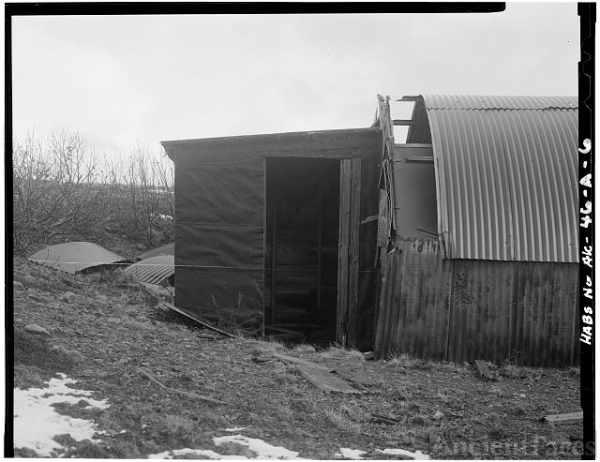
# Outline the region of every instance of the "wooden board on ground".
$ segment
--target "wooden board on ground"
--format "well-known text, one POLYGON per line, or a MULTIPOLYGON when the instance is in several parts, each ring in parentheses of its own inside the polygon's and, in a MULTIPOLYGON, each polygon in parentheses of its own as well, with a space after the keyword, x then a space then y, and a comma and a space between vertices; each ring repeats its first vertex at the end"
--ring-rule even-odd
POLYGON ((303 377, 304 377, 316 386, 324 391, 331 392, 335 392, 351 394, 361 393, 341 379, 331 374, 328 370, 321 367, 309 367, 296 365, 297 368, 303 377))
POLYGON ((301 375, 320 389, 324 391, 354 394, 361 393, 346 382, 340 378, 332 374, 329 368, 294 357, 274 353, 273 356, 288 364, 294 365, 299 371, 301 375))
POLYGON ((347 381, 363 387, 369 387, 377 385, 379 382, 365 372, 355 371, 348 369, 335 366, 333 369, 336 374, 347 381))
POLYGON ((557 424, 564 424, 575 423, 583 420, 583 412, 573 412, 575 413, 556 414, 548 415, 544 416, 542 420, 545 422, 557 424))

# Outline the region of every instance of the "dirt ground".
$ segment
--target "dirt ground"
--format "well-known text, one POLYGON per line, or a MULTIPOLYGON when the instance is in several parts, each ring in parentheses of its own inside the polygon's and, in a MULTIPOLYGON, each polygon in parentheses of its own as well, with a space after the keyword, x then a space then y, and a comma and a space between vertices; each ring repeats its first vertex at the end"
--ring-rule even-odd
MULTIPOLYGON (((210 331, 199 329, 179 315, 158 310, 137 284, 118 271, 71 275, 30 263, 20 256, 14 260, 14 385, 20 388, 41 387, 59 371, 78 381, 77 388, 93 391, 94 399, 108 399, 109 409, 86 410, 83 406, 67 405, 56 407, 61 413, 93 420, 106 434, 85 442, 65 441, 65 456, 84 458, 142 458, 165 451, 187 448, 213 450, 221 454, 245 455, 235 444, 216 447, 212 438, 229 434, 226 429, 243 428, 238 433, 298 452, 300 457, 312 459, 334 459, 342 447, 366 451, 365 458, 399 458, 385 455, 375 449, 396 448, 422 452, 435 459, 573 459, 581 457, 582 423, 555 425, 540 421, 545 414, 579 412, 579 369, 532 369, 510 365, 491 366, 498 381, 483 381, 473 365, 426 361, 402 355, 383 361, 366 361, 361 353, 335 347, 318 351, 308 344, 288 348, 282 343, 223 337, 210 331), (345 371, 347 382, 361 393, 354 394, 326 393, 304 378, 295 366, 284 363, 272 355, 276 352, 345 371), (47 330, 50 335, 31 333, 23 328, 34 323, 47 330), (172 390, 200 395, 225 402, 221 405, 172 390), (162 388, 150 376, 170 389, 162 388)), ((36 457, 31 448, 15 448, 16 456, 36 457)))

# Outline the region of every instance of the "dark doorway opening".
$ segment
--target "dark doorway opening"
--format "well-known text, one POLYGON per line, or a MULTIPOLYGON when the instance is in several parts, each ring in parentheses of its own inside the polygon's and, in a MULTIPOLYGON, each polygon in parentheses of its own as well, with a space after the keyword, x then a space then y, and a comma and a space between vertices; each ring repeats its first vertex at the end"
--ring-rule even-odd
POLYGON ((278 337, 286 341, 327 345, 336 338, 336 326, 338 287, 338 256, 340 189, 340 161, 336 159, 272 157, 266 159, 265 306, 264 315, 265 335, 278 337))

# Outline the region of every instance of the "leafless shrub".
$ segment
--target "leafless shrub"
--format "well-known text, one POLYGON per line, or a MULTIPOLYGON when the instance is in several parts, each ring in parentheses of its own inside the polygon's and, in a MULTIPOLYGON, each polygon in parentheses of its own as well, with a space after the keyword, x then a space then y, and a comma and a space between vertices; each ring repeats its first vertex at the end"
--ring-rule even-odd
POLYGON ((13 140, 13 243, 18 252, 27 252, 34 245, 55 243, 78 239, 96 241, 101 241, 112 234, 123 234, 135 241, 153 245, 171 240, 173 233, 173 172, 171 162, 161 155, 139 147, 134 149, 129 157, 109 158, 104 154, 98 154, 79 133, 64 131, 52 134, 46 142, 29 133, 24 140, 13 140))

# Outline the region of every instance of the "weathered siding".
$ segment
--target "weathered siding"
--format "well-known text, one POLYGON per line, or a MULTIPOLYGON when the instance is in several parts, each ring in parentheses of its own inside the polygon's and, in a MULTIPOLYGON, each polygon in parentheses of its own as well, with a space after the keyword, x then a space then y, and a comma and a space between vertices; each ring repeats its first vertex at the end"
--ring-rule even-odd
POLYGON ((419 356, 458 362, 482 359, 499 363, 506 358, 530 366, 563 366, 578 363, 578 340, 576 336, 578 264, 530 262, 509 262, 470 260, 443 260, 439 242, 434 239, 397 241, 396 251, 382 258, 382 278, 375 344, 376 357, 383 358, 393 352, 414 354, 419 356))

